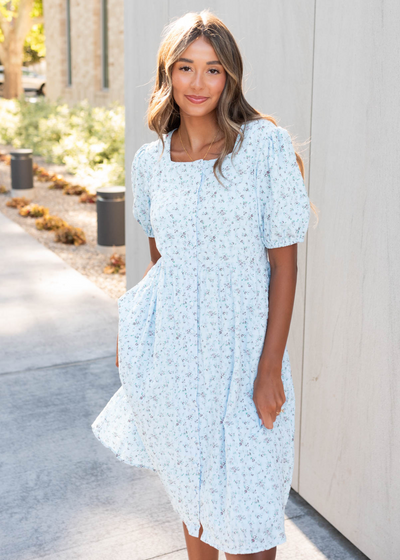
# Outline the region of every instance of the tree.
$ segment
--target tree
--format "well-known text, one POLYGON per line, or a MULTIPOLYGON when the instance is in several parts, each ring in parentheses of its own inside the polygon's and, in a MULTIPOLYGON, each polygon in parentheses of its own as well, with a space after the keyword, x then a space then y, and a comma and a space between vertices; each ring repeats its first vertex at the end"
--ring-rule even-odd
POLYGON ((22 68, 24 53, 24 41, 32 26, 43 22, 43 16, 31 17, 34 15, 33 8, 37 8, 35 0, 0 0, 0 27, 4 40, 0 44, 0 58, 4 67, 4 76, 3 97, 10 99, 15 97, 19 97, 22 93, 22 68))
POLYGON ((24 54, 23 59, 23 64, 28 65, 37 62, 43 58, 45 58, 46 52, 44 26, 44 22, 42 22, 43 10, 43 4, 42 0, 34 0, 33 9, 30 17, 35 18, 33 26, 26 37, 23 50, 24 54))

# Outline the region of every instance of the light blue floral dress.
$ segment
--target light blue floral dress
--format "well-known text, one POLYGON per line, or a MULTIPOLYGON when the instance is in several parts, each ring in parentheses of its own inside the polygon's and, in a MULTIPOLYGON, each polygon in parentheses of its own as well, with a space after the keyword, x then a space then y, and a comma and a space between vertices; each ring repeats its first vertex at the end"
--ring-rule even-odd
POLYGON ((135 154, 132 165, 133 214, 148 236, 155 237, 161 257, 141 281, 119 298, 119 372, 122 386, 93 423, 94 435, 120 459, 131 465, 157 471, 173 506, 187 527, 190 535, 198 537, 200 522, 203 527, 201 540, 218 549, 233 554, 251 553, 269 549, 285 542, 284 513, 291 485, 294 463, 295 396, 288 353, 286 348, 281 369, 286 401, 271 430, 262 425, 251 397, 267 326, 270 268, 266 249, 287 246, 304 241, 309 222, 310 205, 289 133, 264 118, 243 124, 244 141, 237 155, 229 154, 223 163, 223 187, 212 174, 215 160, 197 160, 193 162, 173 162, 170 157, 171 131, 165 135, 165 150, 159 139, 143 145, 135 154))

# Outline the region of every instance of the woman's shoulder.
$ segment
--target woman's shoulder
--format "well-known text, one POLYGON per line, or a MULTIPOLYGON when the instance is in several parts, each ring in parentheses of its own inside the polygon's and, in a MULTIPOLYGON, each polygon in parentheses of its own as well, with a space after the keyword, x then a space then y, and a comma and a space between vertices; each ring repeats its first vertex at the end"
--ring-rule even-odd
POLYGON ((133 160, 139 162, 147 163, 151 162, 152 158, 158 155, 160 140, 158 139, 151 142, 145 143, 138 148, 134 155, 133 160))
POLYGON ((253 129, 250 135, 251 139, 251 144, 254 146, 258 156, 264 158, 273 154, 284 152, 290 153, 294 151, 291 134, 288 130, 264 118, 261 118, 254 121, 253 129))
POLYGON ((255 135, 258 141, 261 142, 264 140, 272 139, 273 140, 278 137, 283 137, 290 136, 288 131, 284 128, 274 124, 273 122, 265 118, 261 117, 250 121, 249 120, 246 126, 249 130, 251 136, 255 135))

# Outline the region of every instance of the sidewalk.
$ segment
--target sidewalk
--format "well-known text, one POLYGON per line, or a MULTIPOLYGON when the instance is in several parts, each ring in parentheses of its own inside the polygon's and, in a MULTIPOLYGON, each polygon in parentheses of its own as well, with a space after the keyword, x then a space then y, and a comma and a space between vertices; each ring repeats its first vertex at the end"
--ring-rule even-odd
MULTIPOLYGON (((182 523, 171 506, 156 473, 131 467, 120 462, 96 440, 89 426, 120 385, 115 360, 115 350, 118 319, 116 302, 95 285, 34 239, 19 226, 0 213, 0 375, 1 470, 0 477, 0 559, 5 560, 149 560, 187 560, 182 523)), ((359 551, 298 495, 292 491, 286 514, 287 543, 278 548, 277 560, 366 559, 359 551)))

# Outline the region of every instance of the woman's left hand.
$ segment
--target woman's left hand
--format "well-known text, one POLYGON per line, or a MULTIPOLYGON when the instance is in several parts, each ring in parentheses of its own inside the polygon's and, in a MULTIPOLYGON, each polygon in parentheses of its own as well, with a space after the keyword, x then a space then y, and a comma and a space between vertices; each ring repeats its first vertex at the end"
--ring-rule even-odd
POLYGON ((258 369, 258 373, 253 386, 253 398, 259 417, 266 428, 272 429, 277 416, 277 412, 280 412, 282 406, 286 400, 281 374, 282 366, 265 366, 260 363, 258 369))

